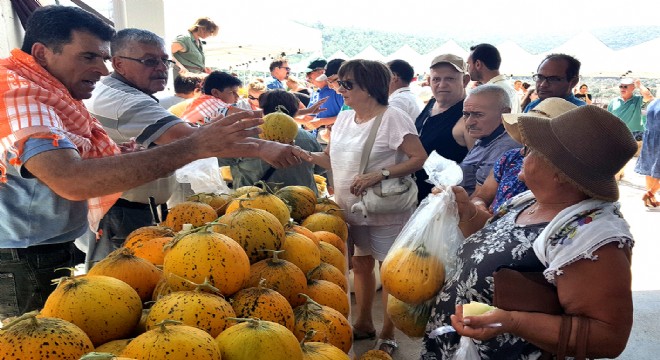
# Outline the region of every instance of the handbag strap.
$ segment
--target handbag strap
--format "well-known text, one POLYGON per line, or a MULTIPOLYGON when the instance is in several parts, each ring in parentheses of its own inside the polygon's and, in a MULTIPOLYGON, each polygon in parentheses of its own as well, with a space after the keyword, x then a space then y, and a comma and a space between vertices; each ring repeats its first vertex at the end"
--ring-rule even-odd
POLYGON ((369 157, 373 148, 375 142, 375 138, 380 125, 382 121, 383 115, 385 113, 380 113, 375 119, 373 123, 369 134, 365 142, 364 150, 363 150, 360 163, 360 168, 358 174, 363 174, 368 164, 369 157))
MULTIPOLYGON (((586 355, 588 342, 589 328, 589 321, 587 318, 580 316, 575 316, 577 319, 577 326, 576 349, 575 360, 585 360, 587 359, 586 355)), ((559 341, 556 359, 561 360, 565 359, 572 328, 572 324, 573 316, 566 315, 562 315, 562 321, 559 336, 559 341)))
POLYGON ((570 338, 571 331, 572 325, 572 316, 566 315, 562 315, 562 320, 559 335, 559 342, 558 346, 556 359, 560 360, 564 360, 566 356, 566 352, 570 338))
POLYGON ((576 355, 575 360, 586 360, 586 355, 589 331, 589 326, 590 324, 588 319, 584 317, 580 316, 578 319, 578 325, 576 343, 576 355))

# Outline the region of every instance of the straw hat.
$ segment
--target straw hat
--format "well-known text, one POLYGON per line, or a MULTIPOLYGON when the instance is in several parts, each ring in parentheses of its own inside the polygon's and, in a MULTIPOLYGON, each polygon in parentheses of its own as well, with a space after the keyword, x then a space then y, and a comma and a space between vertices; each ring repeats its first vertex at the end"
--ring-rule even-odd
POLYGON ((633 156, 637 150, 637 143, 625 124, 617 117, 597 106, 588 105, 574 109, 552 118, 536 114, 527 113, 518 118, 518 126, 524 144, 535 150, 561 171, 582 191, 592 197, 609 201, 616 201, 620 197, 615 175, 633 156))
POLYGON ((519 113, 511 114, 507 113, 502 115, 503 119, 503 124, 506 130, 513 139, 519 143, 523 143, 518 126, 518 119, 522 116, 538 116, 550 119, 558 116, 566 112, 577 108, 577 105, 569 102, 562 98, 551 97, 542 101, 533 109, 526 113, 519 113))

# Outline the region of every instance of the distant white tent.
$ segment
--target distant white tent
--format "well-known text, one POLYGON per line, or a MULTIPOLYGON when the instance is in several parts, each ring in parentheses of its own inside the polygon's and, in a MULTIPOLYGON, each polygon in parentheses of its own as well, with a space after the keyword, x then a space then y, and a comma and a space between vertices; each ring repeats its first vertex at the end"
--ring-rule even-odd
POLYGON ((404 60, 410 64, 413 68, 416 73, 421 73, 425 72, 428 68, 428 64, 423 56, 409 46, 406 44, 385 58, 385 61, 389 61, 399 59, 404 60))
POLYGON ((536 70, 543 56, 530 54, 516 43, 510 40, 508 40, 496 46, 500 54, 502 61, 500 68, 500 72, 504 74, 516 76, 529 76, 536 72, 536 70))
POLYGON ((561 45, 546 53, 546 54, 555 53, 564 53, 576 57, 582 64, 580 74, 586 76, 602 76, 610 73, 621 66, 616 58, 615 51, 610 48, 590 33, 582 32, 561 45))
POLYGON ((346 60, 350 58, 348 55, 341 50, 339 50, 337 51, 327 58, 328 61, 334 59, 344 59, 346 60))
POLYGON ((366 48, 359 53, 352 57, 351 59, 356 59, 377 60, 383 60, 384 56, 379 52, 371 45, 368 45, 366 48))
POLYGON ((454 40, 450 40, 445 43, 439 47, 431 51, 424 56, 426 59, 428 64, 430 65, 430 63, 434 57, 443 54, 453 54, 461 57, 465 60, 469 54, 469 52, 456 43, 454 40))
POLYGON ((617 66, 613 66, 613 76, 620 76, 630 71, 630 77, 651 77, 660 78, 660 68, 657 57, 658 49, 660 49, 660 37, 652 40, 630 47, 616 51, 615 54, 617 61, 617 66))

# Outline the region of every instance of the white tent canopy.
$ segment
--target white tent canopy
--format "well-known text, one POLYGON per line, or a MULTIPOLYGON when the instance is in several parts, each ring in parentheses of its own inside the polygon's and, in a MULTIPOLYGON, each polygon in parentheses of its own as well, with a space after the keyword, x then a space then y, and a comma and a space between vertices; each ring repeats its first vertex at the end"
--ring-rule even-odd
POLYGON ((500 73, 517 76, 525 75, 529 76, 535 72, 543 56, 541 55, 532 55, 510 39, 496 46, 501 55, 502 61, 500 68, 500 73))
POLYGON ((592 75, 602 73, 610 72, 618 67, 620 62, 615 55, 615 51, 610 48, 590 33, 582 32, 573 37, 561 45, 546 53, 561 53, 570 55, 576 57, 582 63, 581 70, 581 74, 586 75, 592 75))
POLYGON ((396 51, 385 58, 385 61, 389 61, 399 59, 407 61, 414 69, 415 73, 421 73, 425 72, 428 68, 429 63, 425 59, 423 56, 409 46, 410 45, 405 44, 400 48, 396 51))
POLYGON ((384 56, 379 52, 371 45, 368 45, 366 48, 359 53, 352 57, 351 59, 356 59, 377 60, 383 60, 384 56))
POLYGON ((345 59, 345 60, 350 58, 348 55, 341 50, 339 50, 337 51, 327 58, 328 60, 337 59, 345 59))

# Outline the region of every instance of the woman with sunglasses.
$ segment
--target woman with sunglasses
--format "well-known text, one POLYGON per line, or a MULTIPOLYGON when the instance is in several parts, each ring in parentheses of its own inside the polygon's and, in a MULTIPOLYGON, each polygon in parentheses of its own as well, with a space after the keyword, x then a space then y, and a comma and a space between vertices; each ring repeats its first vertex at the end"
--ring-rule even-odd
POLYGON ((236 103, 236 107, 241 109, 248 110, 260 110, 259 103, 259 98, 267 89, 264 79, 260 78, 256 78, 248 83, 247 88, 248 97, 240 100, 236 103))
POLYGON ((494 216, 474 205, 461 187, 453 187, 459 214, 459 227, 466 238, 457 251, 456 271, 446 282, 436 298, 423 342, 421 359, 451 359, 464 343, 477 353, 475 359, 550 359, 552 354, 578 358, 616 358, 625 348, 632 328, 633 312, 631 285, 631 253, 634 242, 627 223, 620 211, 618 186, 614 175, 632 158, 637 148, 635 140, 622 121, 602 108, 587 104, 556 116, 537 113, 517 114, 516 121, 509 121, 509 132, 513 125, 524 145, 524 160, 519 176, 529 189, 506 202, 494 216), (494 274, 504 267, 521 272, 542 273, 542 288, 552 288, 556 293, 532 290, 534 282, 512 281, 499 284, 494 274), (509 299, 480 315, 464 316, 464 304, 474 301, 493 305, 494 299, 509 299), (456 330, 441 334, 433 330, 450 325, 456 330), (508 284, 518 294, 502 293, 508 284), (549 303, 556 303, 551 312, 549 303), (513 297, 518 303, 512 306, 513 297))
MULTIPOLYGON (((339 92, 350 109, 340 112, 334 125, 329 144, 324 151, 311 153, 311 162, 333 171, 335 199, 342 209, 349 209, 360 200, 360 194, 385 179, 407 176, 422 168, 427 155, 417 135, 413 120, 400 109, 388 106, 388 89, 392 74, 385 64, 376 61, 362 60, 352 60, 344 63, 338 71, 339 92), (377 131, 374 144, 369 157, 368 165, 364 173, 358 173, 367 137, 377 116, 382 116, 382 121, 377 131)), ((376 333, 372 316, 373 301, 376 294, 374 270, 375 260, 382 262, 394 241, 414 209, 407 209, 395 214, 370 214, 365 218, 362 213, 344 212, 350 228, 349 237, 355 247, 352 262, 357 305, 356 310, 357 318, 353 319, 354 340, 375 339, 376 333)), ((380 331, 376 347, 389 353, 393 352, 398 346, 394 339, 394 327, 386 312, 387 293, 383 290, 383 327, 380 331)))

